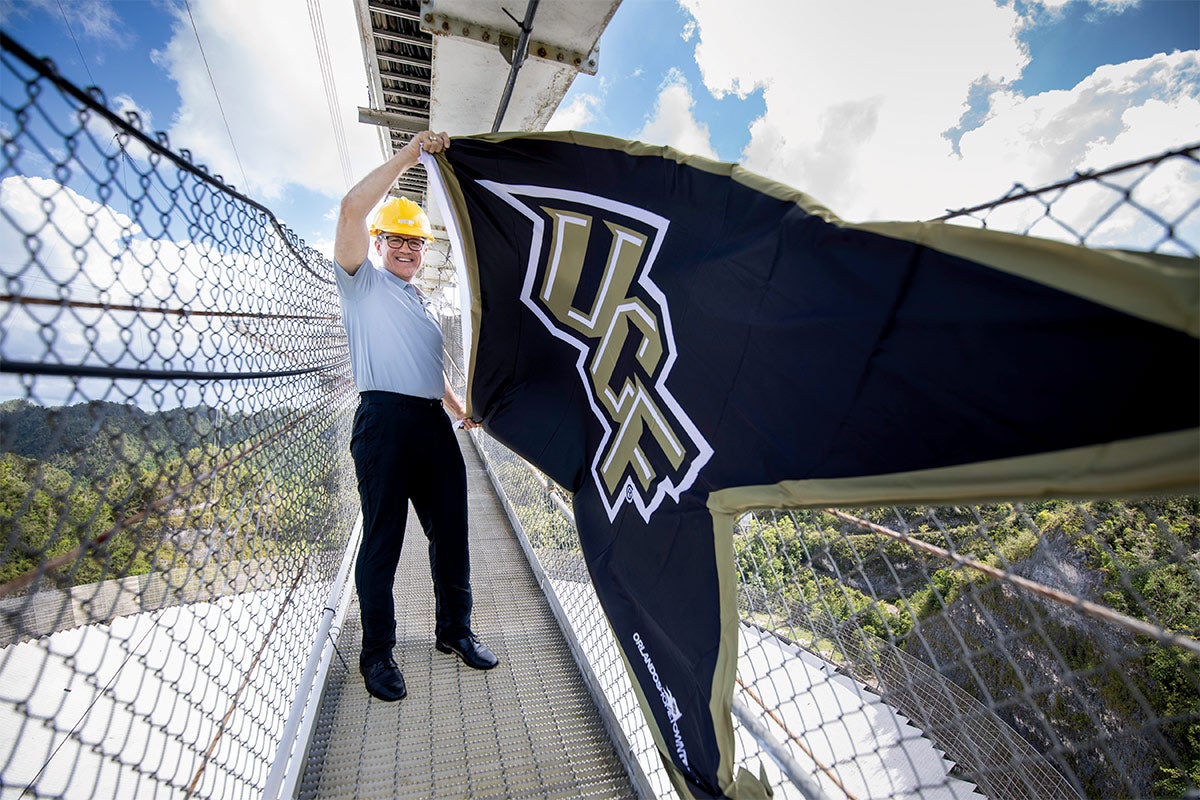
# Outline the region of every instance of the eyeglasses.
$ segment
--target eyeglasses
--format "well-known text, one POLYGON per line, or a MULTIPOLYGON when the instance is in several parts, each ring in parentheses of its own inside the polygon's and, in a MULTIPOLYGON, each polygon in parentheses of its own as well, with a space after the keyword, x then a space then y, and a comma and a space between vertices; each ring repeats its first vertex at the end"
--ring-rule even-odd
POLYGON ((401 249, 406 247, 413 252, 423 252, 427 245, 427 240, 420 238, 412 238, 396 235, 389 235, 380 237, 390 249, 401 249))

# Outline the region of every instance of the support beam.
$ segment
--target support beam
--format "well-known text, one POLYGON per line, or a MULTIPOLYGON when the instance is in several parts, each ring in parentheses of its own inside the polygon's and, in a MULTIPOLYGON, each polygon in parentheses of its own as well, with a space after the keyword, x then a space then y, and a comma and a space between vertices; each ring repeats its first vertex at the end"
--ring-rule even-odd
POLYGON ((396 18, 416 21, 420 19, 420 13, 397 8, 376 2, 368 2, 367 7, 369 11, 396 18))
POLYGON ((432 71, 431 61, 388 53, 376 51, 376 56, 378 60, 432 71))
POLYGON ((404 82, 412 85, 424 87, 429 90, 432 82, 430 78, 423 78, 414 76, 401 72, 387 71, 385 72, 381 71, 380 77, 396 81, 404 82))
POLYGON ((432 38, 427 38, 387 31, 374 30, 373 35, 375 38, 424 48, 432 50, 432 38))
MULTIPOLYGON (((434 35, 464 38, 499 47, 502 51, 515 49, 518 37, 512 34, 467 21, 427 11, 421 18, 421 29, 434 35)), ((598 46, 587 54, 540 40, 529 39, 526 55, 570 67, 589 75, 595 75, 598 67, 598 46)))
POLYGON ((391 111, 382 111, 358 107, 358 122, 412 133, 416 133, 428 129, 429 125, 429 119, 427 115, 424 117, 399 113, 391 111))
POLYGON ((430 96, 428 92, 423 94, 406 91, 401 89, 383 86, 383 94, 385 98, 399 98, 402 100, 406 100, 426 103, 430 103, 430 96))

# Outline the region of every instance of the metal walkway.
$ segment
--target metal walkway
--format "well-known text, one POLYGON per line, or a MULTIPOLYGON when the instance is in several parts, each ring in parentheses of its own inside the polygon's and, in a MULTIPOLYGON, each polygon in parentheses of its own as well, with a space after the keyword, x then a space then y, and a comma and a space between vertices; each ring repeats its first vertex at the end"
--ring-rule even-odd
POLYGON ((398 703, 383 703, 367 695, 356 668, 360 634, 356 601, 351 604, 337 646, 348 667, 335 658, 299 790, 299 798, 635 798, 631 784, 470 439, 460 431, 459 440, 467 466, 474 598, 473 629, 501 660, 498 668, 481 673, 434 649, 432 586, 424 537, 411 510, 395 591, 398 621, 396 659, 404 673, 409 695, 398 703))

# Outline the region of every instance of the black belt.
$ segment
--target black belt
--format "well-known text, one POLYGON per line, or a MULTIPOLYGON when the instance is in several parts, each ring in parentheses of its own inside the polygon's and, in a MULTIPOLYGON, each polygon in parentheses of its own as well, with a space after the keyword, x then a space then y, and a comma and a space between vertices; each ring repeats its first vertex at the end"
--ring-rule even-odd
POLYGON ((386 404, 403 407, 424 408, 440 408, 443 400, 412 396, 404 394, 379 390, 369 390, 360 392, 361 403, 380 404, 386 404))

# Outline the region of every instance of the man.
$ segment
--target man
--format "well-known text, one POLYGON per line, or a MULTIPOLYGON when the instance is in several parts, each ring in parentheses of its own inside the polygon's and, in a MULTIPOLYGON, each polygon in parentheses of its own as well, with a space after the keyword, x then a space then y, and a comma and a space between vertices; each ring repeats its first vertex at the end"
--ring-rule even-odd
POLYGON ((421 149, 434 154, 450 146, 448 135, 424 131, 350 189, 341 202, 334 248, 336 281, 348 338, 353 372, 360 394, 351 443, 363 513, 363 539, 354 571, 362 621, 360 668, 369 694, 391 702, 406 696, 406 685, 391 652, 396 642, 393 590, 410 500, 428 539, 436 607, 436 649, 456 655, 471 668, 490 669, 498 663, 496 656, 476 638, 469 627, 472 604, 468 547, 465 467, 451 423, 442 405, 468 429, 476 427, 443 372, 441 326, 412 280, 420 270, 427 245, 433 240, 428 218, 412 200, 393 197, 381 206, 369 230, 365 219, 405 171, 417 163, 421 149), (367 258, 372 242, 383 263, 380 269, 367 258))

